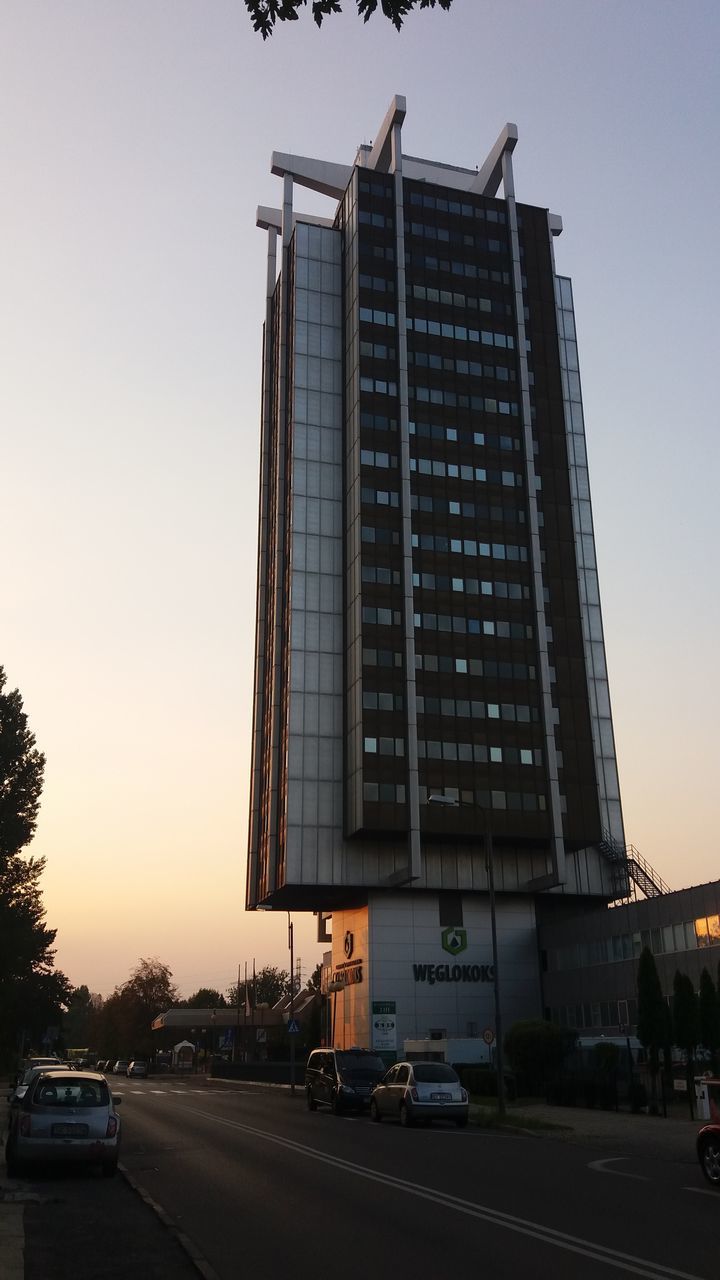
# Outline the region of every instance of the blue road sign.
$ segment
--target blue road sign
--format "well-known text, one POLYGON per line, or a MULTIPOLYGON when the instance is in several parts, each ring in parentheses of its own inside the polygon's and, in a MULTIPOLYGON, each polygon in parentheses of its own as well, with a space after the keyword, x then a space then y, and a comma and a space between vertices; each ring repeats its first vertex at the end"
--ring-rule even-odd
POLYGON ((298 1021, 294 1019, 289 1020, 287 1026, 287 1030, 288 1034, 298 1034, 300 1031, 300 1027, 298 1021))

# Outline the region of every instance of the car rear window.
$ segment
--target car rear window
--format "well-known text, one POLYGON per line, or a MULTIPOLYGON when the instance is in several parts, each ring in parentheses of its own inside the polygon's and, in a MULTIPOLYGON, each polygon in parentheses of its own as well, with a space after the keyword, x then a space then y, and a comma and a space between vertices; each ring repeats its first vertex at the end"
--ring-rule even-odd
POLYGON ((107 1107, 109 1103, 109 1093, 107 1084, 103 1081, 79 1078, 76 1073, 70 1076, 53 1075, 49 1078, 39 1079, 32 1101, 34 1106, 55 1108, 56 1107, 80 1108, 107 1107))
POLYGON ((451 1066, 441 1063, 414 1063, 413 1070, 415 1080, 419 1083, 459 1083, 459 1077, 451 1066))
POLYGON ((382 1059, 370 1053, 347 1052, 336 1052, 337 1067, 345 1077, 364 1078, 368 1073, 373 1075, 377 1074, 381 1075, 385 1074, 386 1067, 382 1059))

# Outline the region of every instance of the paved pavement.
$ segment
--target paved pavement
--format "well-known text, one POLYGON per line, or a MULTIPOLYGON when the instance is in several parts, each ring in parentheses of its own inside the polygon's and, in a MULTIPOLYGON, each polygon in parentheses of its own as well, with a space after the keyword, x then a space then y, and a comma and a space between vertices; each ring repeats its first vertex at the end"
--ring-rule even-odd
MULTIPOLYGON (((199 1274, 189 1257, 181 1251, 177 1237, 124 1182, 121 1190, 103 1179, 88 1179, 86 1189, 93 1201, 93 1217, 96 1222, 96 1244, 94 1253, 87 1237, 88 1216, 84 1197, 72 1194, 79 1181, 71 1177, 58 1183, 58 1175, 49 1176, 45 1183, 34 1180, 32 1192, 26 1183, 8 1179, 3 1158, 0 1162, 0 1276, 5 1280, 71 1280, 96 1280, 142 1274, 145 1280, 174 1280, 199 1274), (109 1256, 106 1241, 117 1237, 113 1209, 122 1199, 122 1215, 133 1227, 125 1233, 126 1259, 117 1249, 109 1256), (77 1259, 84 1252, 90 1269, 78 1274, 77 1259), (63 1243, 72 1248, 70 1257, 63 1258, 63 1243), (135 1246, 141 1246, 142 1255, 137 1254, 135 1246)), ((531 1130, 541 1141, 573 1143, 695 1166, 695 1136, 700 1124, 680 1109, 668 1117, 551 1106, 544 1103, 525 1103, 521 1108, 509 1107, 508 1118, 523 1129, 523 1118, 564 1128, 531 1130)), ((221 1088, 223 1081, 207 1079, 207 1088, 221 1088)), ((202 1086, 203 1077, 193 1077, 193 1087, 202 1086)))
POLYGON ((537 1130, 538 1137, 612 1149, 627 1155, 638 1155, 684 1163, 696 1164, 695 1137, 703 1121, 690 1119, 687 1108, 677 1107, 669 1117, 569 1107, 553 1106, 541 1102, 524 1104, 521 1108, 509 1107, 508 1112, 509 1118, 526 1116, 532 1120, 565 1127, 558 1130, 537 1130))

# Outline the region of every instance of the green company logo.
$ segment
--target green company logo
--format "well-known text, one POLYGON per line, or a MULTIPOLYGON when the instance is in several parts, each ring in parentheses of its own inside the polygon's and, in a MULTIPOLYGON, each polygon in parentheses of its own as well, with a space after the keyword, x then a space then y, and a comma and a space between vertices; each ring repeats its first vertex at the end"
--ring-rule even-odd
POLYGON ((464 928, 456 927, 448 927, 443 932, 441 936, 443 949, 454 956, 459 954, 467 948, 467 933, 464 928))

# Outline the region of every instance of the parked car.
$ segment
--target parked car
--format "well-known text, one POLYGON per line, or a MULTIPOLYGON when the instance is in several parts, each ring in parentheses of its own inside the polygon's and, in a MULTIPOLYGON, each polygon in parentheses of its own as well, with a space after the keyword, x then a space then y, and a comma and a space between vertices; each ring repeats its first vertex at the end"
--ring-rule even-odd
POLYGON ((123 1058, 116 1060, 111 1069, 112 1073, 117 1074, 125 1074, 129 1064, 129 1060, 123 1058))
POLYGON ((16 1107, 24 1098, 32 1084, 39 1075, 47 1072, 66 1071, 70 1068, 56 1059, 51 1065, 40 1065, 30 1066, 24 1071, 9 1098, 10 1107, 16 1107))
POLYGON ((106 1079, 97 1072, 72 1072, 55 1070, 38 1074, 17 1108, 12 1112, 6 1147, 7 1173, 14 1178, 27 1163, 51 1161, 84 1161, 100 1164, 104 1177, 115 1175, 118 1159, 120 1124, 115 1108, 121 1099, 111 1096, 106 1079))
POLYGON ((326 1048, 313 1050, 308 1058, 305 1075, 305 1087, 308 1110, 314 1111, 319 1103, 329 1106, 335 1114, 345 1110, 362 1110, 367 1103, 376 1084, 385 1074, 385 1064, 378 1055, 362 1048, 354 1048, 343 1050, 326 1048))
POLYGON ((127 1078, 148 1078, 148 1064, 146 1060, 134 1059, 128 1065, 126 1072, 127 1078))
POLYGON ((16 1083, 20 1083, 26 1071, 31 1068, 37 1066, 51 1066, 59 1064, 61 1060, 55 1055, 44 1057, 35 1056, 27 1058, 16 1075, 16 1083))
POLYGON ((704 1175, 713 1186, 720 1189, 720 1122, 711 1122, 704 1125, 698 1133, 696 1142, 698 1159, 704 1175))
POLYGON ((446 1063, 421 1061, 413 1063, 401 1062, 394 1065, 374 1090, 370 1104, 371 1119, 380 1122, 385 1116, 397 1118, 403 1126, 410 1126, 420 1120, 428 1122, 434 1119, 451 1120, 460 1128, 468 1124, 468 1095, 454 1069, 446 1063))

